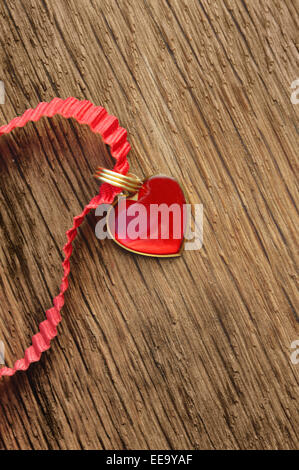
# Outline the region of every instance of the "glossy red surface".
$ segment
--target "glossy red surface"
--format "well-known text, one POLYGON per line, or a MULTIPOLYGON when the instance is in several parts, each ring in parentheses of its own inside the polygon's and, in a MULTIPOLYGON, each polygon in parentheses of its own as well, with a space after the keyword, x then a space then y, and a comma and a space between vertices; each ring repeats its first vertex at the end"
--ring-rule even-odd
POLYGON ((186 203, 184 194, 178 182, 173 178, 162 175, 158 175, 152 177, 145 181, 137 196, 137 200, 125 199, 120 203, 115 206, 114 219, 113 221, 113 212, 109 218, 108 223, 110 230, 114 235, 115 241, 127 249, 143 254, 158 256, 169 256, 179 254, 183 243, 185 222, 184 219, 184 204, 186 203), (157 205, 164 211, 162 217, 157 210, 157 205))

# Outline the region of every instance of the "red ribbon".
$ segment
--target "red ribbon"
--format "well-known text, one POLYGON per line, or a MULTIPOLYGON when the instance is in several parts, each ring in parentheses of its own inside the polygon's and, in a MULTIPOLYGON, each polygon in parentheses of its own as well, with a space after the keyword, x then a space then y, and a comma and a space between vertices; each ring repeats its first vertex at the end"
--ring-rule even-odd
MULTIPOLYGON (((42 102, 34 109, 28 109, 22 116, 14 118, 10 123, 0 128, 0 135, 7 134, 17 127, 23 127, 30 121, 36 121, 45 116, 52 117, 57 113, 65 118, 73 118, 82 124, 88 124, 93 132, 101 135, 105 144, 109 145, 111 154, 116 160, 116 164, 113 170, 125 175, 129 169, 127 155, 131 148, 127 138, 127 131, 119 125, 117 118, 108 114, 104 108, 93 104, 87 100, 80 101, 72 97, 65 99, 55 98, 50 102, 42 102)), ((64 295, 68 287, 68 277, 70 273, 70 259, 73 249, 72 244, 77 234, 77 230, 88 213, 102 203, 112 203, 115 197, 121 190, 107 184, 103 184, 98 195, 93 198, 85 207, 81 214, 73 218, 73 227, 66 232, 67 242, 63 248, 65 256, 62 266, 64 272, 60 287, 60 293, 53 299, 53 307, 46 311, 46 318, 39 326, 39 332, 32 337, 32 345, 25 350, 24 357, 16 361, 13 368, 4 367, 0 369, 0 376, 13 376, 18 370, 26 371, 31 363, 39 361, 42 353, 50 348, 52 339, 57 336, 57 326, 62 319, 60 312, 64 304, 64 295)))

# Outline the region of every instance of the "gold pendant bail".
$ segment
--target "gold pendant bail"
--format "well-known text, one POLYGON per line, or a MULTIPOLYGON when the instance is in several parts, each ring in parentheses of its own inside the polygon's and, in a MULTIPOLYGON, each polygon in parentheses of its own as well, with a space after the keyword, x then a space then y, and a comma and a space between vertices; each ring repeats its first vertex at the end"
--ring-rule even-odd
POLYGON ((104 183, 108 183, 116 187, 118 187, 130 193, 135 193, 139 191, 143 184, 142 180, 133 174, 123 175, 112 170, 107 169, 102 167, 98 167, 94 176, 99 180, 104 183))

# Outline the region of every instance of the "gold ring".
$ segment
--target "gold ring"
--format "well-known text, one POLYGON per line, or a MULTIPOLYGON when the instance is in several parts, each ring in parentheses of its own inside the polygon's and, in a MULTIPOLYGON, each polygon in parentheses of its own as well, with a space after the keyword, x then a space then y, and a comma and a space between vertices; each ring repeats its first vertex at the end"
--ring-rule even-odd
POLYGON ((101 181, 123 189, 131 193, 137 192, 141 187, 143 183, 137 176, 133 175, 123 175, 118 173, 111 170, 106 169, 102 167, 98 167, 98 168, 94 176, 101 181))

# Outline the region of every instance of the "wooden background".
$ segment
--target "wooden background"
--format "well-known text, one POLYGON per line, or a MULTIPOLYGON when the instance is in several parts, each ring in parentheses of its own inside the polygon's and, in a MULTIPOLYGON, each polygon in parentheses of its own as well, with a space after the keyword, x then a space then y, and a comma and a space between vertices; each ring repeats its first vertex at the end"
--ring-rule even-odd
MULTIPOLYGON (((75 244, 71 281, 58 337, 51 350, 27 372, 0 381, 0 448, 6 449, 298 449, 298 391, 299 365, 291 363, 291 343, 299 339, 298 298, 296 288, 297 195, 295 173, 299 105, 291 104, 291 83, 298 78, 298 1, 227 0, 212 2, 201 0, 2 0, 0 8, 0 78, 6 86, 6 103, 0 107, 0 125, 43 100, 51 100, 54 96, 86 98, 114 113, 128 130, 132 148, 130 159, 132 171, 140 176, 160 172, 175 176, 184 182, 191 202, 204 204, 204 247, 199 251, 187 252, 179 259, 159 260, 126 253, 111 241, 98 242, 93 232, 97 219, 92 213, 82 228, 75 244)), ((113 166, 98 136, 74 122, 57 118, 36 123, 0 139, 1 267, 0 308, 0 338, 5 344, 7 366, 21 356, 57 292, 61 277, 61 249, 73 218, 98 191, 98 183, 90 177, 97 165, 113 166)))

